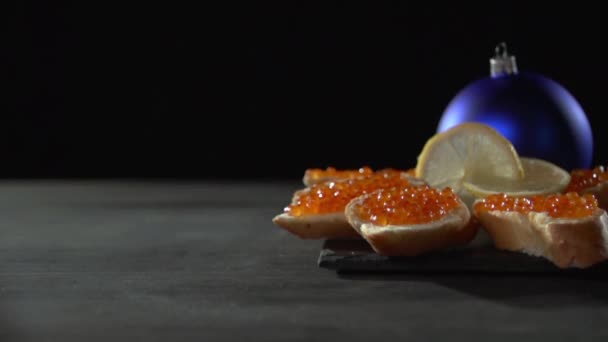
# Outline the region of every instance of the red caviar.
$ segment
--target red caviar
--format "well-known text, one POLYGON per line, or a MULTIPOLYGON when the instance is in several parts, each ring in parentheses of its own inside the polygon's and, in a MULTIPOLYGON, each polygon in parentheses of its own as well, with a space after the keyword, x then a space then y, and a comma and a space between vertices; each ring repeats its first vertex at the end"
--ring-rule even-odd
POLYGON ((497 194, 488 196, 475 204, 474 208, 476 212, 497 210, 502 211, 515 211, 524 214, 531 212, 547 212, 551 217, 560 218, 581 218, 589 216, 598 208, 598 203, 596 198, 590 194, 580 195, 574 192, 569 192, 565 194, 539 195, 525 197, 511 196, 504 194, 497 194))
POLYGON ((293 216, 298 216, 312 214, 325 214, 329 213, 342 212, 350 201, 357 197, 383 188, 400 187, 406 187, 411 186, 410 182, 406 179, 402 178, 399 173, 389 173, 379 174, 360 179, 353 179, 342 181, 318 183, 307 188, 307 190, 300 193, 292 204, 286 207, 284 211, 293 216))
POLYGON ((374 172, 370 167, 365 166, 356 170, 352 169, 339 170, 333 167, 329 167, 325 169, 321 169, 317 168, 311 169, 306 170, 306 175, 312 179, 332 178, 341 179, 351 179, 363 177, 367 176, 371 176, 374 172))
POLYGON ((391 176, 395 175, 406 174, 413 177, 415 174, 415 169, 402 170, 393 168, 388 168, 377 170, 376 171, 366 165, 358 169, 338 169, 331 167, 324 169, 315 168, 306 170, 305 173, 307 177, 313 180, 317 180, 330 179, 335 180, 358 179, 378 175, 391 176))
POLYGON ((379 226, 392 225, 421 224, 439 220, 461 204, 458 197, 449 187, 441 190, 424 185, 417 187, 405 187, 388 189, 384 189, 372 195, 367 197, 358 205, 357 209, 359 218, 379 226))
POLYGON ((566 192, 579 192, 579 193, 585 189, 592 187, 604 181, 608 180, 608 171, 607 173, 601 165, 592 169, 576 169, 571 172, 571 178, 570 182, 565 191, 566 192))

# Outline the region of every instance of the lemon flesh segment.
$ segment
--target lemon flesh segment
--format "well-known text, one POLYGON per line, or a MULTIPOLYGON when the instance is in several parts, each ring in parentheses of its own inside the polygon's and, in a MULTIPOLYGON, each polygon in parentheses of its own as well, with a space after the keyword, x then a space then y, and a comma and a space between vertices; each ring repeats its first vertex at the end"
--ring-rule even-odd
POLYGON ((521 180, 503 179, 487 179, 479 178, 472 182, 463 182, 463 187, 472 194, 477 197, 485 197, 493 194, 504 193, 511 196, 522 196, 543 195, 563 192, 569 183, 571 178, 570 174, 565 170, 558 166, 550 162, 541 159, 521 157, 520 159, 526 176, 521 180))
POLYGON ((457 191, 461 190, 463 183, 469 183, 478 179, 495 179, 520 180, 524 178, 525 174, 517 152, 510 141, 493 128, 487 125, 473 122, 461 124, 441 133, 436 134, 428 140, 419 156, 416 171, 416 176, 425 180, 429 185, 442 188, 448 186, 457 191))

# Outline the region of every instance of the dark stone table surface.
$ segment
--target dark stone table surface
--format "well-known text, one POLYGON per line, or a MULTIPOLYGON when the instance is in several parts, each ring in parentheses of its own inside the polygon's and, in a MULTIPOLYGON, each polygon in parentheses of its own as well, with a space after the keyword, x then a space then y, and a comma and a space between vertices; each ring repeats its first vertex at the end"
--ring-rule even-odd
POLYGON ((608 341, 608 282, 601 276, 580 276, 520 274, 431 273, 419 274, 340 274, 316 265, 323 242, 301 240, 274 226, 270 220, 289 200, 298 183, 241 183, 122 181, 1 181, 0 186, 0 341, 338 341, 410 341, 540 341, 608 341))

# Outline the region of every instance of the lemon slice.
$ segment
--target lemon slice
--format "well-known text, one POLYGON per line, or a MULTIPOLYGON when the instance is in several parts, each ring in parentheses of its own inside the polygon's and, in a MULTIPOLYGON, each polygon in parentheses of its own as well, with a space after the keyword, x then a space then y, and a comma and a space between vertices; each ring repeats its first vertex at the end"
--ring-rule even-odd
POLYGON ((456 126, 446 131, 437 134, 428 140, 418 158, 416 169, 416 176, 425 180, 429 185, 441 188, 450 187, 457 192, 461 192, 463 182, 471 182, 476 179, 493 180, 511 180, 516 181, 524 178, 524 171, 517 152, 511 142, 492 127, 481 123, 468 122, 456 126))
POLYGON ((477 197, 485 197, 492 194, 503 193, 512 196, 520 196, 543 195, 562 192, 567 186, 571 178, 570 174, 565 170, 550 162, 541 159, 521 157, 520 160, 526 176, 521 180, 505 179, 490 179, 478 178, 473 181, 463 183, 463 187, 472 194, 477 197))

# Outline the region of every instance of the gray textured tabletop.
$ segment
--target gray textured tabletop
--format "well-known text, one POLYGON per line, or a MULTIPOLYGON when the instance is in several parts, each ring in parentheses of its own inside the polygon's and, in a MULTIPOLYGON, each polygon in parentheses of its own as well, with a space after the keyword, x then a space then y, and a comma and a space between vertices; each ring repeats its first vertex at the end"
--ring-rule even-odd
POLYGON ((174 182, 64 181, 15 182, 3 181, 0 186, 0 341, 67 341, 233 341, 247 339, 266 341, 348 340, 353 341, 394 340, 400 339, 465 341, 478 340, 506 341, 550 339, 554 341, 591 340, 608 340, 608 298, 606 280, 595 277, 457 274, 343 275, 318 267, 316 262, 322 242, 300 240, 273 226, 270 220, 286 203, 299 184, 174 182))

